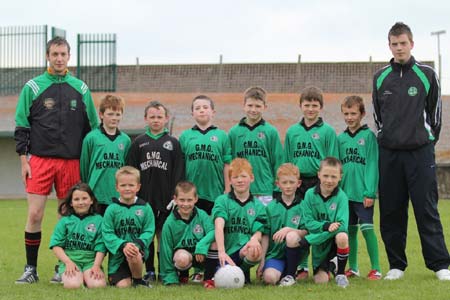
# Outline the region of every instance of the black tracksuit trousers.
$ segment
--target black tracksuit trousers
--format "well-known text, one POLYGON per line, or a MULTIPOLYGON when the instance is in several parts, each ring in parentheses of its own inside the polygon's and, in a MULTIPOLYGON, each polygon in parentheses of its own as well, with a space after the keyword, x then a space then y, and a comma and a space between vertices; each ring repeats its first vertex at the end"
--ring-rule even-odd
POLYGON ((379 147, 379 177, 380 230, 391 269, 405 270, 407 266, 407 260, 405 252, 407 235, 408 211, 409 199, 411 199, 421 243, 422 252, 427 268, 436 271, 443 269, 447 269, 450 264, 450 257, 445 243, 442 225, 438 211, 438 197, 434 145, 428 144, 413 150, 395 150, 379 147))

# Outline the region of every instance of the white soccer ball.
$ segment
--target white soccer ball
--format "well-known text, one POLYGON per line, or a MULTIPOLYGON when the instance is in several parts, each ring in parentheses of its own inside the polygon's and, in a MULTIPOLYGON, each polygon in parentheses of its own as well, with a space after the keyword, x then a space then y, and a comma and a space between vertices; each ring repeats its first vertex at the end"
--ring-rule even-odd
POLYGON ((245 281, 245 277, 242 269, 237 266, 225 265, 224 267, 220 267, 215 274, 214 279, 215 287, 220 288, 243 288, 245 281))

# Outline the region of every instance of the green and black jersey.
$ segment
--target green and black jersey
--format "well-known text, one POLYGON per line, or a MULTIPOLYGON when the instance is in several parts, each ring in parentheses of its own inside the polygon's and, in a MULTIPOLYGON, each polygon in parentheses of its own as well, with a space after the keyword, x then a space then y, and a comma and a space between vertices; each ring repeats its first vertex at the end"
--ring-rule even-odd
POLYGON ((143 199, 151 205, 153 209, 165 212, 167 206, 173 197, 176 184, 184 178, 184 164, 180 144, 176 138, 168 134, 168 129, 158 135, 153 135, 147 127, 146 133, 139 135, 132 143, 127 160, 127 164, 140 170, 141 178, 141 188, 137 196, 143 199))
POLYGON ((224 230, 225 252, 230 255, 241 249, 250 239, 252 235, 258 232, 265 233, 265 228, 267 221, 267 217, 265 208, 262 203, 251 195, 244 203, 238 200, 233 192, 219 196, 216 200, 212 212, 212 216, 214 220, 219 217, 224 219, 225 223, 224 230))
POLYGON ((251 185, 251 192, 255 195, 272 195, 275 188, 275 182, 277 169, 283 162, 283 149, 277 129, 263 119, 252 127, 248 125, 243 117, 240 122, 231 128, 229 132, 229 137, 231 149, 231 153, 233 158, 239 157, 247 159, 253 167, 254 181, 251 185))
POLYGON ((75 263, 77 263, 77 259, 81 259, 84 261, 94 261, 97 252, 107 253, 102 236, 102 217, 97 214, 91 214, 82 216, 78 216, 76 213, 71 215, 62 217, 58 222, 51 237, 49 248, 58 247, 63 248, 66 255, 75 263))
POLYGON ((181 218, 176 207, 165 221, 162 231, 160 254, 160 264, 161 272, 160 274, 165 285, 179 283, 178 274, 173 262, 173 256, 176 250, 181 249, 185 249, 193 255, 200 254, 206 256, 211 243, 214 241, 214 226, 211 217, 207 213, 200 209, 194 208, 193 212, 189 220, 185 220, 181 218))
POLYGON ((278 259, 285 259, 285 242, 281 243, 275 243, 272 238, 274 234, 284 227, 288 227, 296 229, 304 229, 304 225, 302 221, 302 208, 300 199, 296 198, 289 206, 281 200, 281 195, 279 195, 266 206, 267 222, 266 229, 265 231, 269 238, 269 246, 266 255, 266 260, 273 258, 278 259))
POLYGON ((348 198, 344 191, 338 187, 334 190, 330 196, 325 198, 321 195, 320 188, 320 183, 314 187, 309 189, 305 194, 305 198, 302 202, 302 213, 303 221, 308 232, 305 238, 312 246, 312 255, 313 267, 316 268, 321 264, 328 254, 331 248, 332 243, 335 243, 334 238, 338 232, 348 232, 349 207, 348 202, 348 198), (330 224, 335 222, 341 223, 339 229, 333 232, 328 231, 330 224))
POLYGON ((28 81, 22 90, 17 103, 15 118, 16 126, 15 130, 16 152, 20 155, 31 154, 43 157, 78 159, 80 156, 83 138, 92 129, 98 127, 98 118, 90 92, 86 84, 82 81, 74 77, 68 72, 64 75, 55 75, 45 72, 45 73, 28 81))
POLYGON ((126 259, 122 251, 125 244, 129 242, 133 243, 144 253, 144 257, 148 256, 150 243, 153 239, 155 231, 155 219, 151 208, 146 202, 141 199, 137 198, 134 204, 128 205, 119 201, 118 199, 114 198, 113 203, 109 205, 105 212, 102 231, 105 244, 109 252, 108 274, 114 274, 118 269, 121 263, 126 259))
POLYGON ((196 186, 199 199, 204 199, 213 202, 219 195, 223 194, 225 188, 224 183, 224 165, 230 163, 231 159, 231 152, 227 135, 224 131, 212 126, 203 131, 198 126, 194 126, 193 128, 186 130, 181 134, 180 139, 181 148, 184 156, 186 169, 186 179, 193 182, 196 186))
POLYGON ((354 133, 351 133, 348 129, 338 136, 340 159, 343 165, 343 176, 340 184, 342 188, 347 195, 350 201, 363 202, 364 198, 368 198, 375 199, 378 185, 379 172, 378 171, 378 147, 375 135, 365 124, 354 133))
POLYGON ((96 198, 100 204, 108 205, 112 202, 112 198, 119 196, 115 188, 115 174, 118 169, 125 165, 127 155, 130 147, 131 141, 128 135, 118 130, 115 136, 108 135, 102 126, 88 133, 83 142, 82 150, 80 160, 80 166, 81 180, 89 184, 94 193, 96 198))
POLYGON ((438 78, 433 68, 417 61, 412 55, 410 60, 404 64, 396 63, 392 58, 390 64, 381 69, 374 75, 373 84, 373 101, 375 122, 378 131, 377 136, 379 145, 385 148, 402 150, 417 149, 424 145, 432 143, 436 144, 440 135, 442 116, 442 102, 438 78))
POLYGON ((325 158, 330 156, 338 158, 339 156, 336 132, 331 126, 320 118, 315 124, 310 127, 305 126, 304 119, 299 123, 293 125, 287 130, 284 149, 285 149, 285 160, 296 165, 300 170, 302 177, 312 177, 316 176, 319 169, 320 162, 325 158))

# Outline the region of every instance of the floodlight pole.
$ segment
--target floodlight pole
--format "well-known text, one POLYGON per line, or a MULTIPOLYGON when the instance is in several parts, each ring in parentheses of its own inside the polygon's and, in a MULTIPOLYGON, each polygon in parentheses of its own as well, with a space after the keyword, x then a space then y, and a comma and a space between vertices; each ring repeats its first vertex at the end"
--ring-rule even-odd
POLYGON ((438 57, 439 75, 439 79, 442 83, 441 73, 442 75, 441 68, 441 61, 440 44, 440 35, 446 33, 446 30, 438 30, 440 31, 431 32, 431 35, 436 35, 437 37, 438 57))

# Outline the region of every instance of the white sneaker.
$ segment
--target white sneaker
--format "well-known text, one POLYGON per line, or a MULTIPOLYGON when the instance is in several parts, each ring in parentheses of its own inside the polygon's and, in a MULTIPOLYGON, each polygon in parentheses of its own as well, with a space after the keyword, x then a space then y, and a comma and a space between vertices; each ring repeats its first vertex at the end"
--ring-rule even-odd
POLYGON ((287 286, 291 286, 295 284, 296 282, 295 278, 294 277, 290 275, 287 275, 281 279, 279 285, 280 286, 282 287, 287 286))
POLYGON ((446 269, 442 269, 440 270, 435 273, 438 279, 443 281, 446 280, 450 280, 450 270, 446 269))
POLYGON ((386 280, 397 280, 403 277, 405 272, 399 269, 392 269, 390 270, 389 270, 384 278, 386 280))
POLYGON ((349 282, 347 278, 344 274, 338 274, 340 275, 336 275, 335 279, 336 285, 340 287, 345 288, 349 285, 349 282))

